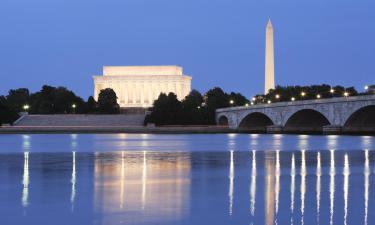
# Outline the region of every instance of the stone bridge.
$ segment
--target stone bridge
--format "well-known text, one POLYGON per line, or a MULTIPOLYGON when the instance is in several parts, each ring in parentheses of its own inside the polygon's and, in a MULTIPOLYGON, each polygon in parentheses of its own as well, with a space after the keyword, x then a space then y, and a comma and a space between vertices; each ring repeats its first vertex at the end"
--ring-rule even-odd
POLYGON ((223 108, 216 110, 216 120, 219 125, 246 131, 274 133, 283 132, 313 132, 336 133, 344 132, 345 133, 356 132, 375 133, 375 95, 363 95, 365 96, 345 97, 288 102, 284 102, 237 107, 223 108))

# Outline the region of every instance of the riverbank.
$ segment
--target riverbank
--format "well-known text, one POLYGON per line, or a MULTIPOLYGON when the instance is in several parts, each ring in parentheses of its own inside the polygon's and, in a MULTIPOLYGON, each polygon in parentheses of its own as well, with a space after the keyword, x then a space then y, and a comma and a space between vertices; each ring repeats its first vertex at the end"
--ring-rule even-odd
MULTIPOLYGON (((234 129, 222 126, 163 126, 157 127, 135 126, 8 126, 6 127, 0 127, 0 134, 53 134, 76 133, 118 133, 153 134, 220 134, 237 133, 260 134, 264 134, 267 132, 260 130, 248 130, 234 129)), ((366 135, 375 136, 375 131, 373 132, 356 130, 357 131, 349 130, 341 130, 340 132, 324 133, 326 135, 366 135)), ((295 131, 281 131, 270 133, 271 134, 300 134, 319 135, 323 135, 323 132, 315 131, 295 131)))
POLYGON ((45 126, 11 126, 7 127, 0 127, 0 134, 21 134, 44 133, 140 133, 171 134, 175 134, 214 133, 235 133, 239 132, 238 130, 225 127, 211 126, 183 126, 185 127, 178 126, 156 127, 132 126, 52 126, 49 127, 45 126))

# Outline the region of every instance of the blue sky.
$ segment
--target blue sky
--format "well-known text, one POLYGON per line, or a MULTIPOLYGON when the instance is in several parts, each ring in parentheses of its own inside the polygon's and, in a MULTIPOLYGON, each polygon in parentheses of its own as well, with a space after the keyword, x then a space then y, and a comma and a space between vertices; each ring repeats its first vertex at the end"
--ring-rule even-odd
POLYGON ((130 0, 0 0, 0 94, 4 94, 11 88, 26 87, 34 91, 39 90, 42 85, 66 86, 85 98, 93 93, 92 75, 101 73, 102 65, 183 65, 186 74, 193 75, 193 88, 203 91, 215 86, 221 87, 226 91, 234 91, 244 93, 247 97, 263 92, 265 28, 268 18, 272 19, 275 35, 275 69, 276 83, 281 85, 336 84, 356 87, 361 90, 365 84, 375 83, 375 0, 333 0, 329 1, 319 0, 309 1, 286 0, 130 0))

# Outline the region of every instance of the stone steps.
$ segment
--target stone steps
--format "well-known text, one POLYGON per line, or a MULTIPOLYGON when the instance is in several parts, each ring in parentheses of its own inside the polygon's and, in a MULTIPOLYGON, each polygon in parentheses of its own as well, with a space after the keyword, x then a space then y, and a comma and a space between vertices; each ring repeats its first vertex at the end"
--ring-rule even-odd
POLYGON ((53 115, 26 115, 13 126, 31 126, 52 127, 85 126, 142 126, 144 121, 145 115, 141 114, 133 115, 135 114, 129 115, 119 114, 109 115, 69 114, 57 114, 53 115))

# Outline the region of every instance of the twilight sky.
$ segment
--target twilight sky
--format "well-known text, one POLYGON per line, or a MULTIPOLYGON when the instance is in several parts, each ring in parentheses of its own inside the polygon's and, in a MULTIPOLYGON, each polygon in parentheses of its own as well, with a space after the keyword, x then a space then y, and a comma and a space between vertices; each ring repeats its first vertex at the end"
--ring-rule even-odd
POLYGON ((43 84, 58 86, 65 86, 85 98, 93 94, 93 84, 92 75, 101 73, 102 65, 179 65, 184 67, 185 74, 193 76, 192 87, 201 91, 205 91, 215 86, 221 87, 226 91, 240 92, 249 97, 257 93, 262 93, 264 85, 264 61, 265 27, 269 16, 272 20, 275 34, 275 68, 276 84, 284 85, 331 84, 352 85, 362 90, 364 84, 375 84, 375 0, 281 0, 75 0, 0 0, 0 94, 4 94, 11 88, 26 87, 33 91, 39 90, 43 84))

